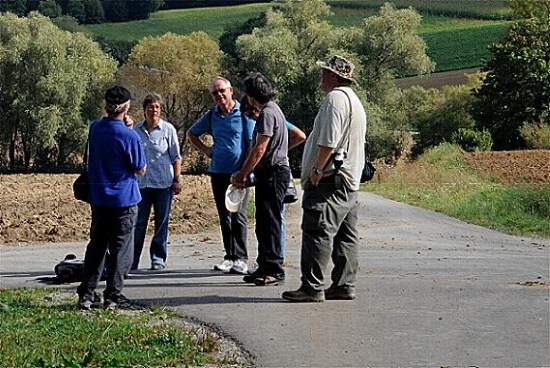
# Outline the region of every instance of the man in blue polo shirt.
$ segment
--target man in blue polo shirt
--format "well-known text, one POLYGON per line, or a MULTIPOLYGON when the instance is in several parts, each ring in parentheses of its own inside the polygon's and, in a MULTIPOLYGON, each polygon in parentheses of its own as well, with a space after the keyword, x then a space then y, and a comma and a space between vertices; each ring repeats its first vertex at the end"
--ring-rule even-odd
POLYGON ((105 92, 105 109, 107 116, 92 123, 89 132, 88 168, 90 187, 89 195, 92 217, 89 242, 85 253, 83 282, 78 286, 79 308, 90 310, 99 299, 95 292, 105 263, 106 271, 106 288, 103 295, 105 308, 110 308, 126 306, 130 303, 122 293, 124 275, 128 272, 133 259, 133 236, 137 215, 137 206, 141 198, 135 174, 144 175, 146 168, 146 158, 137 133, 127 127, 124 122, 132 97, 129 91, 123 87, 115 86, 105 92), (110 256, 104 259, 108 249, 110 256))
POLYGON ((191 144, 212 160, 207 171, 211 176, 211 184, 219 218, 225 252, 224 261, 214 266, 214 270, 240 274, 246 274, 248 270, 247 263, 248 256, 246 243, 247 235, 247 220, 246 211, 247 207, 248 189, 238 211, 234 213, 229 212, 225 206, 225 193, 231 182, 231 175, 241 169, 252 137, 255 122, 241 114, 239 101, 233 100, 233 88, 228 80, 222 77, 217 77, 212 80, 210 91, 216 106, 196 121, 188 131, 187 136, 191 144), (204 144, 199 138, 202 134, 210 134, 213 138, 213 143, 211 147, 204 144))

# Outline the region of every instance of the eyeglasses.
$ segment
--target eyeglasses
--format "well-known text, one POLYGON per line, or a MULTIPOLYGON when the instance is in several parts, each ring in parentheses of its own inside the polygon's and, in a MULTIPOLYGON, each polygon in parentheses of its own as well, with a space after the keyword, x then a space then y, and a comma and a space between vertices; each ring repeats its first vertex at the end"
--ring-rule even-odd
POLYGON ((219 94, 223 94, 225 93, 227 89, 223 88, 225 89, 220 89, 211 91, 211 94, 215 96, 219 94))

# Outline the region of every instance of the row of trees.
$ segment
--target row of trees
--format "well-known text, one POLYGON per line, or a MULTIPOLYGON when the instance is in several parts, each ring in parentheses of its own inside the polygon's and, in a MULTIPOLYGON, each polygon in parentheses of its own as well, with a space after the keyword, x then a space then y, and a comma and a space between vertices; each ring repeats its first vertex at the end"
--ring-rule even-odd
POLYGON ((134 20, 148 19, 150 14, 158 10, 163 4, 163 0, 10 0, 0 2, 0 12, 10 12, 20 16, 23 16, 33 11, 37 11, 46 16, 51 18, 55 18, 65 15, 73 17, 81 24, 90 24, 107 22, 118 22, 134 20))
MULTIPOLYGON (((248 71, 254 70, 263 72, 277 88, 278 101, 289 120, 309 132, 323 95, 317 88, 318 72, 315 62, 335 53, 348 57, 356 66, 356 90, 367 106, 369 123, 368 141, 371 156, 392 159, 401 155, 412 131, 417 131, 419 151, 442 142, 454 141, 469 149, 491 148, 492 141, 497 149, 524 148, 528 143, 525 137, 542 136, 548 131, 549 89, 549 46, 548 18, 530 18, 516 22, 503 44, 492 46, 494 58, 485 66, 486 73, 473 79, 470 85, 428 91, 418 88, 402 91, 394 84, 394 77, 405 70, 423 74, 433 71, 434 64, 426 55, 426 45, 416 32, 422 18, 412 9, 398 9, 387 3, 377 15, 365 19, 362 28, 335 28, 322 20, 331 10, 322 0, 304 0, 278 4, 263 16, 227 30, 218 44, 201 31, 185 36, 170 34, 144 38, 132 49, 127 63, 120 67, 102 52, 97 44, 81 34, 61 31, 43 16, 33 13, 26 19, 8 13, 0 16, 0 109, 5 122, 0 133, 0 167, 15 169, 32 167, 62 167, 78 161, 85 142, 87 122, 100 116, 102 91, 116 80, 128 87, 139 97, 150 91, 158 92, 166 98, 166 118, 176 126, 182 138, 182 147, 185 153, 184 131, 213 104, 206 88, 212 76, 220 74, 231 77, 238 91, 241 77, 248 71)), ((299 165, 299 151, 292 159, 294 169, 299 165)), ((137 105, 133 116, 139 119, 141 112, 137 105)))

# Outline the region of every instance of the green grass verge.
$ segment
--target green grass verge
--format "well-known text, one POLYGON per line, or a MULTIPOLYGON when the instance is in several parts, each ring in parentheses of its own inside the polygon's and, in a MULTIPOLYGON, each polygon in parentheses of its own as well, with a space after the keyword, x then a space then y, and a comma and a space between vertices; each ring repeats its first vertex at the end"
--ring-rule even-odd
POLYGON ((550 237, 550 186, 537 186, 526 183, 521 185, 507 186, 497 183, 490 178, 478 175, 462 161, 460 148, 445 143, 427 152, 412 164, 397 168, 379 181, 366 185, 364 189, 391 199, 443 213, 468 222, 513 234, 518 234, 550 237))
POLYGON ((218 343, 212 336, 198 336, 192 332, 166 321, 175 316, 163 309, 135 309, 123 312, 117 311, 97 310, 85 312, 78 310, 74 298, 49 289, 0 289, 0 367, 112 367, 184 367, 211 364, 215 366, 225 363, 210 356, 218 343))

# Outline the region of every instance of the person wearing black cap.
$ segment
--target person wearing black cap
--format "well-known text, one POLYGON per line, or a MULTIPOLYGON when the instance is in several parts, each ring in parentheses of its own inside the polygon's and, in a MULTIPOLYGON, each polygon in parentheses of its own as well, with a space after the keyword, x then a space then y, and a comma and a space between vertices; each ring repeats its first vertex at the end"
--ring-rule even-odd
POLYGON ((105 92, 105 109, 107 116, 91 123, 89 133, 88 171, 90 186, 89 196, 92 215, 89 242, 85 254, 83 280, 77 290, 79 297, 79 308, 90 309, 101 301, 96 291, 105 262, 106 274, 106 288, 103 295, 103 303, 106 308, 122 307, 128 305, 129 301, 122 293, 124 275, 128 273, 133 259, 133 237, 137 214, 137 206, 141 198, 135 174, 143 175, 146 170, 146 158, 137 133, 127 127, 125 121, 132 97, 131 93, 125 87, 115 86, 105 92), (108 250, 110 256, 104 259, 108 250))

